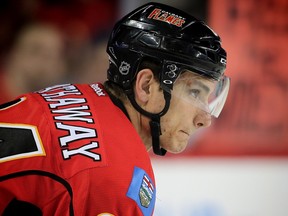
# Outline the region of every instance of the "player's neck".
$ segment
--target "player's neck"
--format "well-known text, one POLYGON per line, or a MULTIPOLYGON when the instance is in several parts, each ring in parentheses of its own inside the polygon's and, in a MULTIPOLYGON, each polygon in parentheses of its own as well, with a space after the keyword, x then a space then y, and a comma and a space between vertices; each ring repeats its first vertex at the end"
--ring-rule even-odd
POLYGON ((150 119, 141 114, 128 102, 129 103, 124 103, 124 105, 127 111, 130 118, 131 122, 139 135, 145 146, 148 152, 150 150, 152 146, 151 143, 152 141, 150 131, 149 120, 150 119))

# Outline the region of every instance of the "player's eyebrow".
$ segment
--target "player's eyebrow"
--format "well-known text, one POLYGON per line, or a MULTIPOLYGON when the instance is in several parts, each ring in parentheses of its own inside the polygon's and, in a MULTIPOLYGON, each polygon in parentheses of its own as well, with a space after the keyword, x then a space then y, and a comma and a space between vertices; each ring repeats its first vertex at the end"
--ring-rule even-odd
POLYGON ((196 78, 193 82, 194 84, 199 86, 200 87, 208 94, 210 92, 210 88, 201 81, 197 79, 196 78))

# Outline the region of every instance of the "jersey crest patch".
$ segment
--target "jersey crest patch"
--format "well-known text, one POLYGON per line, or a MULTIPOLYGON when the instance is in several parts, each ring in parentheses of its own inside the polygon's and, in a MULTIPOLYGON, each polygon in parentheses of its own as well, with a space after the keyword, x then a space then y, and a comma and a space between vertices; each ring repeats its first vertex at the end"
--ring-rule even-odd
POLYGON ((142 184, 141 184, 139 196, 140 196, 140 201, 141 205, 147 208, 148 208, 153 197, 154 192, 154 188, 151 182, 148 177, 144 174, 142 181, 142 184))
POLYGON ((144 216, 149 216, 152 214, 155 204, 155 198, 156 190, 154 186, 152 181, 146 172, 142 169, 138 167, 135 167, 134 170, 132 180, 129 187, 128 191, 126 195, 135 201, 138 205, 142 212, 144 216))

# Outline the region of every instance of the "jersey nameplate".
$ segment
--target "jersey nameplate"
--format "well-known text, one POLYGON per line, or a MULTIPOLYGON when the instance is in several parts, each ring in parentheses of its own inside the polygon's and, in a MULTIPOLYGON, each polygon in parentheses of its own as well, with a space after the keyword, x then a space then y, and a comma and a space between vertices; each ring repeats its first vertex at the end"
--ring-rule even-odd
POLYGON ((47 88, 38 92, 44 99, 47 102, 54 119, 56 129, 61 131, 63 135, 59 136, 59 141, 62 153, 63 160, 67 160, 79 156, 85 157, 90 159, 94 161, 101 161, 101 154, 97 151, 100 146, 98 139, 97 141, 98 136, 90 108, 86 98, 83 95, 77 87, 71 84, 64 84, 62 85, 58 85, 47 88))

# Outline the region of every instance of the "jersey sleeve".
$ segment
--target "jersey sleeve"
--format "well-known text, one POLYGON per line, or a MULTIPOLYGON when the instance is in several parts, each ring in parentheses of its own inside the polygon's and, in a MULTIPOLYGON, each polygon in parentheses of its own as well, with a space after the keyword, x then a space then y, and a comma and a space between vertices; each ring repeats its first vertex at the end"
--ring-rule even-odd
POLYGON ((139 167, 135 167, 131 174, 125 175, 126 174, 120 167, 119 171, 113 171, 110 169, 103 169, 103 171, 98 171, 99 168, 91 169, 88 171, 80 173, 73 177, 70 181, 72 188, 77 186, 77 190, 74 190, 74 206, 78 206, 75 210, 75 215, 97 215, 106 216, 104 213, 110 216, 116 216, 120 215, 131 216, 151 216, 154 212, 156 192, 153 181, 145 171, 139 167), (86 178, 86 182, 82 180, 86 178))

